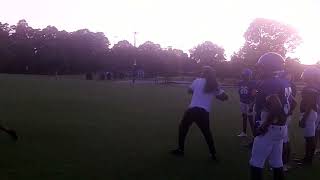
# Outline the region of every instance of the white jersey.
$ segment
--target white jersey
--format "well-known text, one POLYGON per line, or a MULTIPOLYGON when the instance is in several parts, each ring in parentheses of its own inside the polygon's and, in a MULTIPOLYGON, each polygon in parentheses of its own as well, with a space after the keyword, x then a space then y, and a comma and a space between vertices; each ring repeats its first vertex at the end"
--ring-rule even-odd
POLYGON ((208 112, 212 111, 211 110, 212 104, 212 98, 223 93, 224 92, 223 90, 219 88, 211 93, 206 93, 204 92, 204 88, 206 83, 206 79, 202 78, 196 78, 198 79, 194 80, 190 87, 193 91, 193 94, 191 102, 189 106, 189 108, 195 107, 199 107, 204 109, 208 112))

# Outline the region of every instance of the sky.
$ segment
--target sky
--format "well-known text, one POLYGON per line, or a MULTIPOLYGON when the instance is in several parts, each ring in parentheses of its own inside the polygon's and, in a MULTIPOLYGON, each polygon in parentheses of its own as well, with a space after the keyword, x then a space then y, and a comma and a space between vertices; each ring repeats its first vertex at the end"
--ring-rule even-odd
POLYGON ((148 40, 161 44, 164 48, 170 46, 187 51, 196 45, 208 40, 213 42, 225 48, 228 58, 234 52, 238 51, 244 42, 243 34, 246 30, 254 18, 267 18, 277 20, 291 25, 296 28, 303 39, 303 43, 297 48, 295 53, 291 54, 292 57, 300 57, 301 62, 305 64, 312 64, 320 60, 320 48, 317 43, 320 42, 320 11, 318 11, 320 4, 320 0, 0 0, 1 7, 0 16, 0 22, 6 22, 10 24, 15 24, 21 19, 26 19, 30 26, 37 28, 43 28, 49 25, 53 25, 62 30, 72 31, 84 28, 88 28, 92 31, 104 32, 112 44, 125 39, 133 43, 133 32, 137 32, 136 36, 138 45, 148 40))

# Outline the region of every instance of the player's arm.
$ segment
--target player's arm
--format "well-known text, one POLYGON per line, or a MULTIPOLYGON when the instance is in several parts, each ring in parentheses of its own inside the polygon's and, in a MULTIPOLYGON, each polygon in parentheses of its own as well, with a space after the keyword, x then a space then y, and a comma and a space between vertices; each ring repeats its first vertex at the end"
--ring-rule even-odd
POLYGON ((268 110, 268 115, 266 119, 261 125, 258 130, 258 133, 261 135, 266 133, 268 129, 268 127, 272 124, 275 119, 280 117, 282 113, 282 104, 280 100, 278 95, 274 94, 276 95, 271 95, 267 97, 266 98, 266 106, 268 110))
MULTIPOLYGON (((251 90, 251 95, 253 98, 254 99, 255 99, 257 95, 257 88, 256 90, 255 88, 251 90)), ((254 100, 249 104, 249 111, 252 112, 253 112, 253 108, 255 103, 255 100, 254 100)))
POLYGON ((198 80, 194 80, 190 86, 189 85, 188 92, 189 94, 193 94, 196 84, 196 81, 198 80))
POLYGON ((216 95, 216 99, 221 100, 219 101, 224 101, 228 100, 229 97, 228 96, 225 92, 224 90, 220 89, 218 89, 216 95))

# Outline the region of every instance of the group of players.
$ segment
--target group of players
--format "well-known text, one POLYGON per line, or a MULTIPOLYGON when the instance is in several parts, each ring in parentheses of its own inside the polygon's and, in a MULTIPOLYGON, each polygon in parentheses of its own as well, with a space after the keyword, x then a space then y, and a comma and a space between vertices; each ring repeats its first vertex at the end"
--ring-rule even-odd
MULTIPOLYGON (((247 121, 249 121, 254 139, 251 144, 252 150, 250 161, 251 177, 252 180, 261 180, 263 177, 263 170, 267 159, 274 175, 274 180, 284 180, 284 172, 288 170, 288 163, 290 159, 290 151, 288 127, 291 121, 293 111, 298 106, 300 106, 301 119, 299 121, 299 127, 303 129, 305 140, 305 154, 304 158, 297 160, 297 165, 306 166, 312 165, 317 142, 319 140, 320 128, 319 122, 320 118, 320 69, 314 67, 306 68, 301 76, 304 83, 301 93, 301 102, 297 102, 295 98, 297 92, 291 74, 285 71, 285 62, 282 56, 276 53, 270 52, 261 56, 258 61, 255 68, 255 81, 251 80, 253 73, 250 69, 245 69, 242 74, 242 80, 239 84, 239 90, 241 109, 243 120, 243 132, 238 136, 242 137, 246 136, 247 121)), ((216 153, 209 125, 209 113, 211 109, 211 101, 213 97, 223 101, 228 100, 228 96, 224 92, 218 85, 213 74, 211 69, 207 67, 203 71, 202 77, 195 80, 190 87, 190 92, 192 96, 191 104, 185 113, 179 127, 179 147, 171 152, 174 156, 184 156, 184 143, 187 132, 192 123, 196 123, 202 132, 209 147, 212 160, 217 160, 216 153)))
POLYGON ((267 53, 259 59, 257 66, 257 70, 260 77, 258 82, 251 80, 252 75, 252 71, 247 69, 242 72, 242 80, 239 84, 240 105, 243 119, 243 132, 237 136, 242 137, 246 137, 246 131, 247 121, 249 121, 252 131, 255 136, 252 149, 252 156, 250 162, 252 175, 253 179, 261 179, 262 175, 262 169, 266 160, 269 159, 269 165, 273 168, 275 179, 283 179, 283 171, 288 171, 289 167, 290 156, 289 131, 288 127, 292 118, 292 113, 297 105, 300 104, 300 109, 301 117, 299 121, 299 127, 302 128, 305 140, 305 156, 301 159, 296 159, 297 165, 306 166, 312 165, 312 163, 316 149, 317 143, 320 139, 320 114, 318 115, 320 104, 320 69, 314 67, 306 68, 301 77, 305 85, 302 89, 301 94, 301 102, 295 101, 296 91, 296 87, 293 82, 293 78, 291 74, 285 71, 284 66, 284 61, 280 55, 273 53, 267 53))

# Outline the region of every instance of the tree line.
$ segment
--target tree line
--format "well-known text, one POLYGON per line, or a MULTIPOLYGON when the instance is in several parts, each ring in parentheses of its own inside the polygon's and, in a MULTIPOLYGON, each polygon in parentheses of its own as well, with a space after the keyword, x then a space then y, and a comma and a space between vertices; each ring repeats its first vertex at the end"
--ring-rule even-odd
POLYGON ((0 73, 7 73, 51 74, 55 73, 66 74, 75 74, 91 72, 113 72, 128 73, 133 71, 133 64, 137 68, 143 69, 147 75, 166 75, 170 76, 190 74, 198 72, 201 67, 205 65, 213 66, 217 71, 218 76, 223 77, 238 77, 242 69, 246 67, 253 68, 259 57, 266 52, 272 51, 280 54, 287 59, 287 68, 297 73, 301 72, 303 68, 299 60, 300 59, 287 57, 288 54, 292 52, 298 47, 302 40, 297 31, 289 25, 272 20, 259 18, 254 20, 249 26, 247 30, 244 34, 245 42, 238 52, 235 52, 230 59, 227 59, 224 48, 212 42, 207 41, 195 46, 187 53, 181 50, 172 48, 163 48, 158 44, 148 41, 136 47, 126 40, 120 41, 111 47, 109 39, 101 32, 93 32, 87 29, 83 29, 72 32, 62 31, 53 26, 48 26, 43 29, 35 29, 29 26, 26 20, 20 20, 15 26, 0 22, 0 73))

